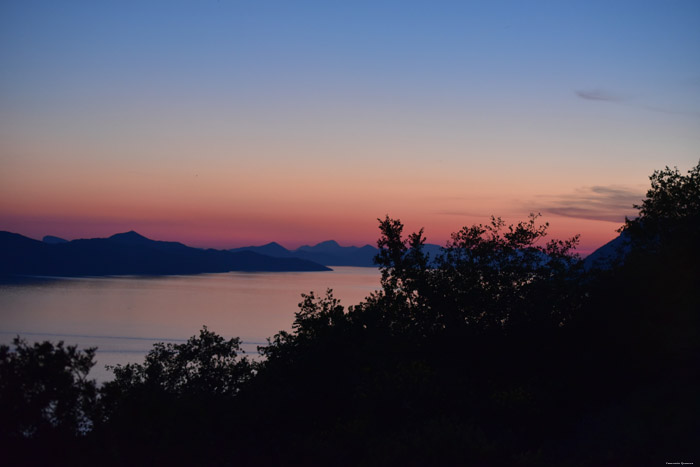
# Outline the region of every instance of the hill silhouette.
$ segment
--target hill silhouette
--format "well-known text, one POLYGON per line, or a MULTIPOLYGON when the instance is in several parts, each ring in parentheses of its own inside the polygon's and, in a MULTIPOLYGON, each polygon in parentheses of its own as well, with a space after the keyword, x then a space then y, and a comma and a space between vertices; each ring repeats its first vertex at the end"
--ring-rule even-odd
POLYGON ((584 259, 584 267, 588 269, 594 268, 607 269, 611 269, 614 265, 623 261, 625 257, 631 250, 630 238, 628 233, 624 232, 612 240, 595 250, 584 259))
POLYGON ((277 258, 249 251, 233 252, 210 249, 205 250, 189 247, 181 243, 151 240, 133 231, 117 234, 107 238, 83 239, 60 243, 50 243, 37 241, 18 234, 2 231, 0 235, 0 273, 5 274, 68 276, 130 275, 134 274, 159 275, 209 273, 236 271, 322 271, 330 269, 308 260, 296 258, 277 258))
MULTIPOLYGON (((259 246, 251 246, 232 249, 228 251, 235 252, 249 251, 281 258, 300 258, 328 266, 376 267, 374 260, 379 251, 375 246, 365 245, 361 247, 353 246, 341 246, 334 240, 327 240, 312 246, 304 245, 294 250, 290 250, 275 242, 259 246)), ((435 258, 441 252, 441 246, 432 244, 425 244, 425 251, 435 258)))
POLYGON ((50 235, 45 235, 42 240, 44 243, 53 244, 63 243, 67 243, 69 241, 62 238, 50 235))

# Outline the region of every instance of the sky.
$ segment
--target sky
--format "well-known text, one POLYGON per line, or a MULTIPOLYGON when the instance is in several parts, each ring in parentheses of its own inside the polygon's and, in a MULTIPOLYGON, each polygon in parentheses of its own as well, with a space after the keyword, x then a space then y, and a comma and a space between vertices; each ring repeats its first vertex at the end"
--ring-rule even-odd
POLYGON ((377 218, 401 218, 408 232, 424 227, 429 242, 442 244, 462 226, 488 222, 492 214, 513 223, 539 212, 555 238, 580 234, 583 255, 608 241, 643 197, 652 171, 674 165, 684 172, 700 161, 700 3, 694 0, 632 1, 302 1, 229 0, 105 1, 10 0, 0 3, 0 228, 35 238, 53 234, 67 239, 101 237, 133 229, 153 239, 179 241, 194 246, 228 248, 276 241, 290 248, 332 239, 346 245, 374 244, 379 234, 377 218))

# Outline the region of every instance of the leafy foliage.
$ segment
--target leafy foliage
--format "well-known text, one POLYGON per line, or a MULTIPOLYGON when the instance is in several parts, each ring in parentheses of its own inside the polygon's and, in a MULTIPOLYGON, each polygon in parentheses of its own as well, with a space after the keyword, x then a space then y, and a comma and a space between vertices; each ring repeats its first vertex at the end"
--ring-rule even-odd
POLYGON ((382 292, 369 299, 370 303, 380 303, 396 312, 395 321, 419 328, 422 334, 465 328, 475 332, 512 328, 527 322, 546 322, 552 325, 562 325, 575 309, 580 296, 576 294, 575 282, 581 277, 581 263, 573 251, 579 237, 563 241, 554 240, 541 244, 549 224, 537 225, 537 215, 531 215, 528 221, 508 226, 499 218, 492 218, 491 224, 466 227, 453 234, 451 240, 437 258, 430 258, 422 252, 425 241, 421 231, 403 239, 401 221, 388 218, 380 222, 381 237, 378 243, 380 250, 377 261, 382 273, 382 292))
POLYGON ((62 341, 55 345, 49 342, 36 343, 31 345, 18 337, 13 340, 13 349, 6 345, 0 345, 0 429, 0 438, 9 439, 16 438, 40 438, 48 436, 80 436, 91 428, 91 413, 95 405, 97 392, 96 383, 86 377, 94 364, 95 347, 79 351, 76 346, 65 346, 62 341))
POLYGON ((94 435, 93 447, 104 456, 116 458, 118 464, 212 464, 220 453, 219 449, 211 450, 211 444, 224 446, 234 427, 231 407, 241 390, 253 375, 253 363, 242 354, 239 337, 227 340, 204 327, 198 335, 181 344, 159 343, 148 353, 143 364, 118 365, 114 369, 115 379, 103 385, 100 394, 100 412, 94 435), (128 445, 131 449, 125 451, 119 447, 128 445))
POLYGON ((527 445, 534 432, 527 422, 545 393, 530 380, 548 370, 532 365, 532 361, 546 361, 543 354, 568 318, 581 307, 580 262, 572 252, 577 240, 543 242, 547 226, 537 224, 535 215, 526 222, 508 227, 497 218, 489 226, 473 226, 456 233, 441 255, 432 259, 422 250, 425 242, 422 231, 403 237, 403 223, 388 217, 380 223, 379 256, 382 288, 346 312, 329 290, 325 296, 304 295, 291 332, 279 332, 262 351, 265 356, 253 385, 267 416, 278 421, 267 435, 291 447, 314 441, 304 452, 314 452, 313 463, 361 463, 381 458, 390 463, 412 459, 414 463, 444 462, 491 460, 497 451, 529 455, 527 445), (498 421, 505 422, 522 437, 517 441, 492 430, 498 421), (281 422, 274 414, 283 411, 294 421, 293 426, 281 422), (540 339, 539 345, 522 349, 523 339, 540 339), (414 438, 423 440, 411 448, 405 446, 414 438), (372 439, 382 440, 387 446, 374 446, 372 439), (522 375, 526 367, 532 374, 522 375))
POLYGON ((235 338, 228 340, 208 330, 205 325, 198 337, 192 337, 185 344, 157 343, 147 355, 143 364, 134 364, 118 365, 114 368, 115 380, 107 384, 107 390, 128 391, 136 387, 151 387, 170 394, 192 396, 231 395, 237 393, 241 386, 252 374, 251 362, 245 357, 239 359, 239 354, 243 353, 240 347, 240 338, 235 338))
POLYGON ((686 175, 682 175, 677 168, 671 169, 667 167, 663 170, 655 171, 650 178, 651 187, 641 205, 634 205, 639 211, 639 217, 626 220, 623 230, 631 236, 636 248, 649 251, 655 251, 661 248, 678 247, 677 242, 682 242, 683 247, 692 246, 685 243, 692 242, 697 242, 700 237, 700 163, 688 171, 686 175))
POLYGON ((147 413, 153 410, 165 410, 169 404, 197 405, 200 401, 204 402, 231 398, 237 394, 241 387, 253 375, 253 365, 247 358, 238 356, 242 353, 239 337, 227 340, 204 327, 198 336, 193 336, 184 344, 157 343, 147 355, 143 364, 131 363, 114 367, 115 380, 105 383, 101 391, 104 411, 102 415, 103 419, 120 418, 124 410, 131 411, 141 408, 147 413))

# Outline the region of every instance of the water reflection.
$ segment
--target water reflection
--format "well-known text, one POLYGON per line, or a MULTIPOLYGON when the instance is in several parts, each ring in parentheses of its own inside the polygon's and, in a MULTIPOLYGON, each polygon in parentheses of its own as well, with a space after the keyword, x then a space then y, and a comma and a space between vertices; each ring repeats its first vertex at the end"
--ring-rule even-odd
POLYGON ((149 277, 139 276, 67 278, 21 278, 0 282, 0 342, 7 343, 18 334, 29 341, 60 340, 83 347, 98 346, 97 366, 92 375, 102 381, 110 377, 103 365, 141 361, 154 342, 183 342, 204 326, 226 338, 241 336, 245 352, 255 354, 258 345, 265 344, 266 338, 283 329, 289 330, 302 293, 313 291, 321 294, 330 287, 345 306, 356 304, 379 286, 379 272, 372 268, 335 267, 331 272, 237 273, 149 277))

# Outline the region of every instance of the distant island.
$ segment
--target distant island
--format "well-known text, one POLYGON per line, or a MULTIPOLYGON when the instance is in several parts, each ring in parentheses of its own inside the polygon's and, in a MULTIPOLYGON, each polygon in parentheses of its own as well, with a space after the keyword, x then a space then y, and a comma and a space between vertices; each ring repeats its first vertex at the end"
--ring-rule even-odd
POLYGON ((234 252, 223 250, 192 248, 181 243, 151 240, 133 231, 116 234, 108 238, 81 239, 70 241, 51 236, 44 237, 43 242, 10 232, 0 231, 0 274, 9 275, 78 276, 127 275, 168 275, 210 273, 237 271, 279 272, 286 271, 330 271, 328 267, 306 259, 275 257, 252 251, 234 252))
MULTIPOLYGON (((328 240, 312 246, 304 245, 294 250, 290 250, 275 242, 259 246, 253 246, 231 249, 230 252, 253 252, 279 258, 298 258, 329 266, 377 267, 373 259, 380 251, 375 247, 367 244, 361 247, 351 246, 343 247, 333 240, 328 240)), ((434 258, 441 252, 441 246, 432 244, 425 244, 424 251, 434 258)))
MULTIPOLYGON (((81 239, 69 241, 59 237, 48 235, 39 241, 14 233, 0 230, 0 275, 58 276, 148 275, 166 275, 212 273, 235 271, 280 272, 289 271, 329 271, 331 266, 376 267, 374 259, 380 250, 368 244, 361 247, 340 245, 334 240, 325 241, 312 246, 305 245, 291 251, 276 242, 258 246, 252 246, 223 250, 193 248, 178 242, 158 241, 147 238, 134 231, 116 234, 106 238, 81 239)), ((586 258, 585 264, 586 270, 593 267, 604 268, 624 257, 626 252, 625 237, 621 236, 601 247, 586 258)), ((434 244, 424 244, 424 250, 430 260, 434 260, 441 252, 442 248, 434 244)))
MULTIPOLYGON (((340 246, 335 240, 328 240, 312 246, 304 245, 292 251, 275 242, 271 242, 264 245, 235 248, 227 251, 234 252, 253 252, 276 258, 299 258, 327 266, 377 267, 373 259, 380 252, 375 246, 367 245, 362 247, 350 246, 340 246)), ((597 249, 589 255, 585 257, 584 266, 587 270, 592 268, 607 269, 616 261, 621 261, 629 250, 628 239, 624 233, 597 249)), ((427 254, 430 261, 434 261, 442 252, 442 246, 426 243, 423 250, 427 254)))

